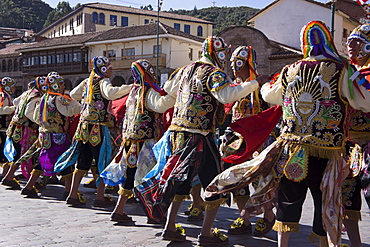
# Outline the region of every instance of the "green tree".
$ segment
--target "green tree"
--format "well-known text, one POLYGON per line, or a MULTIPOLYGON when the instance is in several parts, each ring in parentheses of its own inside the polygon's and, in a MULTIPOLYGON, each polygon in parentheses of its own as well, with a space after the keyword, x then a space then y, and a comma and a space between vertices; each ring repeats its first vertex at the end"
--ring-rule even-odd
POLYGON ((41 30, 49 12, 53 9, 46 3, 41 0, 0 0, 0 26, 4 27, 17 28, 24 28, 33 30, 37 32, 41 30))
MULTIPOLYGON (((72 11, 73 11, 73 8, 71 8, 69 2, 63 1, 61 2, 59 2, 56 8, 49 13, 46 20, 44 24, 44 27, 46 27, 50 25, 59 19, 66 15, 72 11)), ((78 9, 78 5, 76 5, 76 6, 78 9)))

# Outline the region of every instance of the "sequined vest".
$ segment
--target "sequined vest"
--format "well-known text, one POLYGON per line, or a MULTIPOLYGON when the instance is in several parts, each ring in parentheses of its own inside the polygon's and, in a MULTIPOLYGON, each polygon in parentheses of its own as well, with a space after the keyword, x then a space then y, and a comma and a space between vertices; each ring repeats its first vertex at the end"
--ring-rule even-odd
POLYGON ((122 128, 122 139, 131 140, 144 140, 156 138, 159 138, 160 133, 159 129, 158 122, 160 118, 159 114, 149 110, 145 106, 145 97, 150 87, 148 86, 144 86, 144 91, 143 93, 141 85, 134 84, 132 87, 126 102, 126 110, 122 128))
POLYGON ((12 138, 14 142, 18 143, 22 138, 23 128, 24 126, 28 126, 33 128, 37 128, 37 125, 27 118, 24 113, 25 108, 24 110, 25 105, 35 98, 40 97, 40 94, 38 90, 34 89, 29 89, 29 91, 25 92, 20 101, 18 106, 17 106, 13 116, 9 125, 6 131, 7 136, 12 138))
POLYGON ((210 90, 213 86, 212 83, 218 83, 216 82, 210 82, 209 78, 212 73, 219 70, 211 64, 196 62, 179 70, 180 76, 180 86, 177 94, 172 121, 169 130, 187 129, 214 132, 217 120, 222 119, 218 122, 222 122, 224 118, 224 106, 211 95, 210 90))
MULTIPOLYGON (((39 132, 42 133, 63 133, 67 131, 69 127, 69 123, 70 122, 66 121, 66 117, 60 113, 57 109, 56 104, 57 96, 50 95, 47 107, 48 115, 47 122, 45 123, 41 123, 40 125, 39 132)), ((63 97, 62 101, 66 100, 63 97)), ((36 109, 39 110, 39 108, 36 109)))
POLYGON ((317 149, 339 149, 343 147, 346 139, 346 131, 345 127, 347 103, 343 101, 340 95, 340 86, 344 69, 344 64, 328 59, 326 60, 301 60, 285 68, 282 75, 283 95, 283 121, 281 134, 281 138, 296 143, 303 144, 308 147, 312 147, 317 149))
POLYGON ((350 106, 348 111, 349 113, 349 120, 348 120, 350 135, 350 139, 354 141, 370 141, 370 113, 366 113, 362 111, 354 109, 350 106))
POLYGON ((257 114, 261 111, 260 107, 261 103, 259 100, 259 91, 254 91, 254 92, 236 102, 232 109, 232 122, 234 122, 242 118, 248 117, 257 114))
MULTIPOLYGON (((113 119, 112 115, 108 111, 108 106, 110 102, 109 100, 105 99, 102 95, 101 91, 100 86, 102 82, 102 78, 94 78, 93 83, 93 90, 92 101, 87 103, 85 97, 83 105, 80 118, 80 122, 88 122, 92 124, 100 124, 109 126, 113 126, 113 119)), ((87 89, 87 80, 86 82, 85 93, 87 89)))

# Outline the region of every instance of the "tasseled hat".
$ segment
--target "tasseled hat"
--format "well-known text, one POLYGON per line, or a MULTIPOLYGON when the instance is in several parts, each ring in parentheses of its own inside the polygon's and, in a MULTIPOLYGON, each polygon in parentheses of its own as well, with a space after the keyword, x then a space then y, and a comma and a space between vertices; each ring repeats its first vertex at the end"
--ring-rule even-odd
POLYGON ((351 33, 347 39, 347 45, 349 45, 350 41, 354 39, 358 39, 362 41, 361 47, 359 53, 357 54, 357 58, 360 59, 362 59, 367 56, 370 52, 370 24, 364 24, 355 28, 351 33))
POLYGON ((325 57, 335 59, 333 60, 343 61, 338 52, 334 44, 333 39, 328 28, 323 21, 312 21, 302 28, 300 36, 301 38, 301 46, 304 58, 311 56, 324 55, 325 57))
POLYGON ((235 49, 231 56, 230 62, 234 63, 234 69, 237 71, 241 70, 246 64, 247 64, 249 68, 250 76, 249 80, 251 80, 255 79, 258 75, 257 71, 256 70, 257 65, 256 58, 256 53, 254 49, 250 46, 239 46, 239 47, 235 49))
POLYGON ((208 36, 203 43, 202 48, 202 56, 206 57, 207 58, 216 65, 223 70, 225 66, 227 58, 226 54, 228 53, 230 49, 227 45, 223 38, 214 36, 208 36))

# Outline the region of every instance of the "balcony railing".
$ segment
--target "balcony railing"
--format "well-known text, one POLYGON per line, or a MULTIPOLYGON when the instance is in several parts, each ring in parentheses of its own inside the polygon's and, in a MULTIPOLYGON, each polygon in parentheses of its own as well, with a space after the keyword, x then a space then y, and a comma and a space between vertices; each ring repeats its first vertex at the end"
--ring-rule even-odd
MULTIPOLYGON (((120 57, 111 57, 109 58, 111 62, 113 69, 113 70, 122 69, 129 69, 131 66, 132 62, 133 62, 140 59, 145 59, 149 61, 155 68, 156 64, 156 54, 145 54, 143 55, 124 56, 120 57)), ((161 67, 165 67, 166 65, 166 54, 160 53, 158 55, 158 66, 161 67)))
POLYGON ((69 74, 88 73, 88 63, 84 62, 71 62, 67 63, 57 63, 53 64, 33 65, 23 65, 22 70, 22 75, 31 76, 37 76, 46 75, 50 72, 52 71, 56 71, 61 74, 69 74))

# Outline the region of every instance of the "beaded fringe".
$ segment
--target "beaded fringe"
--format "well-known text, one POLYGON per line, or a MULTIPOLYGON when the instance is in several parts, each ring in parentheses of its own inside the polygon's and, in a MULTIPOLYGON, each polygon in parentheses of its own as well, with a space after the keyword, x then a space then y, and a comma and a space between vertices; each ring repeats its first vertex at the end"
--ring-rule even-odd
POLYGON ((190 200, 190 196, 188 195, 183 195, 175 194, 173 201, 177 202, 181 202, 185 200, 190 200))
POLYGON ((282 232, 293 232, 298 233, 299 229, 299 224, 295 222, 286 222, 276 221, 272 229, 275 231, 282 232))
POLYGON ((211 210, 215 209, 221 205, 225 204, 227 200, 226 198, 222 198, 212 201, 205 201, 204 204, 204 208, 207 212, 207 210, 211 210))

